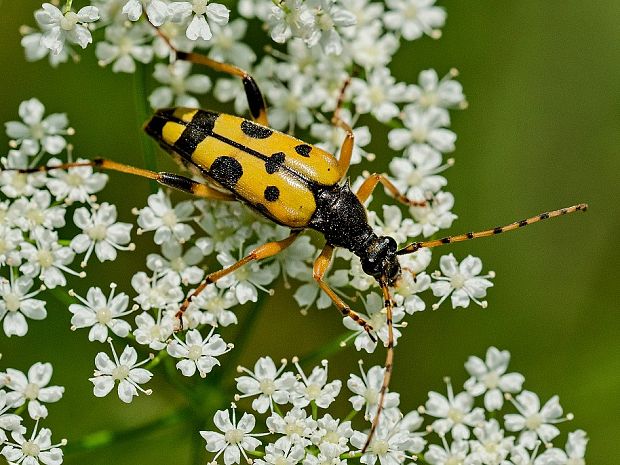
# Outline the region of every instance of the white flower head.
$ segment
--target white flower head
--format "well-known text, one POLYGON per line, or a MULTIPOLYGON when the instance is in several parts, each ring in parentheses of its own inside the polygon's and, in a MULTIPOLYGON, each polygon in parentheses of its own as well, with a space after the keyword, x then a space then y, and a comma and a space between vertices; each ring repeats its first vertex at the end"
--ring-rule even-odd
POLYGON ((411 41, 419 38, 425 34, 435 38, 439 38, 441 34, 440 28, 444 26, 446 18, 446 13, 444 9, 434 5, 435 0, 386 0, 388 10, 384 16, 384 21, 387 28, 393 30, 399 31, 405 39, 411 41))
MULTIPOLYGON (((22 402, 20 394, 16 392, 7 392, 3 390, 0 390, 0 444, 3 444, 7 440, 6 431, 16 431, 23 434, 27 431, 21 424, 24 418, 14 413, 6 413, 10 410, 17 408, 22 402)), ((7 381, 7 377, 5 373, 0 373, 0 385, 4 385, 7 381)))
POLYGON ((546 444, 551 441, 561 433, 555 424, 572 419, 572 413, 562 418, 563 410, 559 403, 559 399, 558 395, 552 396, 541 408, 539 396, 530 391, 525 390, 511 400, 519 412, 518 414, 508 414, 504 416, 505 428, 510 431, 521 431, 518 443, 528 449, 532 450, 536 446, 538 438, 546 444))
POLYGON ((275 433, 283 435, 293 444, 298 444, 305 447, 311 444, 311 438, 317 427, 317 422, 303 409, 298 407, 294 407, 283 416, 275 412, 266 420, 266 424, 269 430, 273 435, 275 433))
POLYGON ((119 358, 113 345, 111 339, 107 339, 111 346, 114 359, 113 361, 105 352, 99 352, 95 358, 95 363, 96 369, 93 377, 88 379, 94 384, 93 392, 96 397, 105 397, 114 387, 117 381, 118 383, 117 392, 120 399, 126 403, 131 403, 134 396, 139 396, 139 391, 147 395, 152 393, 151 389, 144 390, 140 385, 149 381, 152 377, 152 373, 146 369, 139 367, 150 361, 150 357, 138 363, 136 350, 132 347, 127 345, 119 358))
POLYGON ((260 357, 254 365, 254 372, 244 367, 238 367, 238 371, 247 374, 236 378, 237 388, 241 394, 238 398, 259 396, 252 401, 252 408, 259 413, 265 413, 268 409, 273 413, 273 403, 280 404, 285 404, 289 401, 290 393, 296 382, 294 374, 290 372, 283 373, 287 361, 283 360, 279 369, 270 357, 260 357))
POLYGON ((448 192, 441 191, 435 194, 429 201, 418 187, 410 190, 408 197, 412 200, 420 201, 427 200, 426 205, 422 206, 413 206, 409 207, 409 212, 414 219, 418 230, 418 234, 422 233, 425 238, 431 236, 441 229, 449 228, 457 217, 451 210, 454 205, 454 196, 448 192))
POLYGON ((67 143, 63 136, 68 134, 72 134, 73 130, 67 127, 69 123, 66 114, 62 113, 53 113, 44 118, 45 107, 37 98, 30 98, 32 99, 21 102, 18 113, 23 122, 12 121, 5 123, 7 135, 12 139, 12 145, 16 148, 20 148, 25 154, 32 155, 38 154, 41 149, 45 152, 54 155, 58 154, 66 147, 67 143))
POLYGON ((11 268, 10 277, 10 281, 0 277, 0 320, 2 320, 4 333, 9 337, 12 335, 23 336, 28 332, 28 324, 26 318, 37 320, 41 320, 46 318, 47 314, 45 307, 46 301, 33 298, 43 290, 40 288, 31 292, 33 284, 33 280, 25 275, 14 279, 13 272, 11 268))
POLYGON ((44 3, 41 10, 35 11, 35 19, 44 32, 41 39, 41 45, 51 50, 52 53, 56 55, 62 52, 66 41, 78 45, 84 49, 90 43, 92 43, 92 37, 87 23, 93 23, 99 19, 99 13, 97 8, 93 6, 86 6, 80 9, 77 13, 71 10, 64 13, 55 6, 49 3, 44 3))
POLYGON ((42 463, 45 465, 60 465, 63 460, 63 451, 59 448, 66 445, 66 441, 64 438, 59 444, 52 444, 51 439, 52 431, 47 428, 42 428, 38 431, 38 419, 28 440, 26 439, 21 431, 13 431, 11 435, 14 442, 7 441, 2 449, 1 453, 10 464, 39 465, 42 463))
POLYGON ((46 407, 41 403, 50 403, 57 402, 62 396, 64 392, 64 387, 60 386, 48 386, 52 375, 53 369, 51 363, 45 363, 37 362, 29 368, 27 375, 18 370, 7 368, 5 375, 5 386, 18 394, 20 404, 24 402, 28 402, 28 411, 31 418, 36 420, 47 417, 48 412, 46 407))
POLYGON ((170 17, 170 8, 167 2, 160 0, 127 0, 122 9, 122 13, 125 14, 130 21, 138 21, 141 17, 143 13, 143 3, 145 6, 146 14, 149 20, 154 26, 158 27, 164 24, 170 17))
POLYGON ((133 73, 136 71, 136 66, 135 61, 145 64, 150 62, 153 58, 153 47, 145 43, 149 38, 150 31, 139 23, 128 28, 121 25, 114 24, 105 28, 105 41, 98 42, 96 48, 96 55, 100 66, 106 66, 113 62, 112 71, 116 73, 120 72, 133 73))
POLYGON ((477 426, 480 422, 484 420, 484 410, 479 407, 474 407, 474 399, 468 392, 460 392, 455 397, 450 380, 446 378, 447 390, 447 397, 434 391, 428 393, 428 399, 425 405, 425 413, 438 419, 432 422, 432 429, 440 435, 444 435, 450 432, 455 440, 463 440, 468 439, 470 435, 470 431, 469 427, 477 426))
MULTIPOLYGON (((376 414, 378 407, 380 392, 384 377, 384 368, 380 366, 373 366, 366 373, 362 367, 363 362, 360 360, 359 364, 361 376, 351 374, 347 382, 347 386, 354 395, 349 398, 354 410, 359 411, 364 407, 364 418, 367 420, 373 419, 376 414)), ((391 416, 390 409, 397 410, 400 400, 399 394, 395 392, 387 392, 384 399, 383 410, 383 415, 391 416)))
POLYGON ((198 371, 199 375, 203 378, 213 369, 213 367, 220 364, 219 360, 216 358, 228 352, 232 349, 232 345, 228 345, 218 334, 214 334, 215 328, 212 328, 210 332, 204 339, 198 330, 194 329, 187 332, 185 342, 180 340, 175 334, 175 339, 168 344, 167 351, 172 357, 184 359, 176 363, 176 366, 184 376, 191 377, 198 371))
POLYGON ((228 326, 232 324, 237 324, 237 318, 234 312, 229 310, 239 303, 233 291, 219 289, 215 284, 210 284, 195 298, 191 302, 188 311, 195 309, 201 310, 200 324, 205 324, 213 326, 228 326))
POLYGON ((265 448, 265 456, 261 459, 257 459, 253 462, 258 465, 294 465, 300 462, 306 454, 305 449, 299 444, 293 443, 285 437, 281 437, 272 444, 268 444, 265 448))
POLYGON ((241 454, 249 464, 250 461, 245 451, 254 451, 262 442, 255 437, 269 433, 251 433, 255 426, 255 418, 252 414, 244 413, 237 423, 236 414, 236 408, 233 403, 232 409, 232 422, 228 410, 218 410, 214 417, 215 426, 222 432, 208 431, 200 431, 201 436, 205 439, 207 452, 217 452, 211 463, 217 463, 217 459, 223 452, 223 457, 225 465, 239 464, 241 460, 241 454))
POLYGON ((491 411, 500 410, 503 405, 504 393, 510 393, 514 394, 520 392, 524 381, 524 376, 519 373, 506 373, 511 354, 505 350, 501 351, 494 347, 489 347, 486 353, 485 361, 475 356, 470 356, 465 364, 465 368, 471 376, 464 384, 466 390, 475 397, 482 395, 484 392, 484 402, 486 410, 491 411))
POLYGON ((327 408, 332 404, 340 392, 342 385, 341 380, 334 380, 328 383, 328 364, 326 360, 322 361, 321 366, 315 366, 311 372, 310 376, 306 376, 304 372, 301 368, 296 357, 292 360, 300 376, 300 380, 295 384, 294 389, 291 393, 291 398, 290 402, 297 407, 304 407, 313 402, 320 408, 327 408))
POLYGON ((176 274, 164 274, 156 272, 150 277, 144 272, 138 272, 132 278, 131 283, 133 288, 139 294, 133 299, 139 304, 143 310, 149 310, 153 308, 164 309, 178 309, 185 295, 181 287, 180 277, 176 274))
POLYGON ((190 16, 193 16, 186 30, 186 35, 188 39, 193 40, 201 39, 208 41, 213 37, 212 28, 213 25, 223 26, 227 24, 229 19, 229 10, 222 4, 218 3, 214 3, 209 0, 192 0, 190 1, 178 1, 170 4, 170 9, 173 21, 181 21, 190 16))
MULTIPOLYGON (((64 200, 67 204, 71 204, 75 202, 85 203, 94 201, 94 194, 102 190, 106 185, 108 177, 105 173, 93 172, 92 166, 77 166, 64 170, 60 169, 50 170, 50 177, 47 181, 46 185, 57 201, 64 200)), ((47 166, 52 166, 62 163, 60 159, 50 159, 47 166)), ((75 162, 88 162, 89 160, 79 158, 75 162)))
POLYGON ((135 249, 135 245, 131 243, 130 233, 132 225, 128 223, 116 222, 117 215, 116 206, 105 202, 90 211, 83 207, 76 209, 74 213, 74 224, 82 229, 82 233, 75 236, 71 241, 70 246, 76 253, 85 253, 81 266, 85 267, 93 251, 100 262, 116 260, 118 250, 127 250, 131 251, 135 249))
POLYGON ((438 78, 437 72, 433 69, 421 71, 419 77, 418 86, 413 86, 414 92, 414 101, 423 108, 430 108, 434 107, 441 108, 464 108, 468 105, 462 90, 462 84, 452 79, 458 75, 457 69, 452 69, 441 79, 438 78))
POLYGON ((454 160, 450 159, 444 164, 442 164, 442 157, 439 152, 427 145, 417 145, 409 151, 409 156, 405 158, 397 157, 393 158, 390 162, 390 170, 394 177, 394 184, 406 197, 410 198, 416 195, 421 191, 423 194, 430 193, 437 193, 447 185, 447 180, 438 174, 450 167, 454 165, 454 160))
POLYGON ((203 94, 209 91, 211 87, 211 81, 208 76, 201 74, 190 75, 191 67, 191 62, 179 60, 169 65, 158 63, 155 65, 154 78, 165 86, 156 88, 151 94, 148 99, 152 108, 162 108, 172 106, 172 105, 196 108, 200 106, 198 100, 190 94, 203 94))
POLYGON ((471 300, 485 309, 488 302, 479 300, 486 296, 486 289, 493 286, 493 283, 487 279, 492 278, 496 275, 492 271, 485 275, 480 276, 482 268, 482 263, 480 259, 469 255, 459 264, 452 253, 441 257, 440 262, 440 266, 443 276, 439 272, 435 272, 431 275, 436 281, 431 284, 431 288, 435 297, 441 297, 438 303, 433 305, 433 309, 437 309, 450 295, 453 308, 461 307, 466 308, 471 300))
POLYGON ((170 198, 161 189, 155 194, 150 195, 148 199, 148 205, 139 211, 137 222, 141 229, 138 230, 138 234, 148 231, 155 231, 154 240, 156 244, 160 245, 169 240, 175 240, 183 243, 189 239, 194 233, 193 228, 184 223, 193 220, 194 204, 190 201, 184 201, 179 203, 173 207, 170 198))
MULTIPOLYGON (((230 274, 217 281, 216 286, 220 288, 232 289, 239 303, 243 304, 249 301, 256 302, 258 299, 258 290, 265 292, 272 293, 265 286, 271 283, 276 278, 278 270, 277 265, 271 264, 264 264, 256 261, 252 261, 230 274)), ((241 257, 240 255, 237 260, 229 253, 222 252, 216 256, 218 260, 223 267, 227 267, 237 262, 241 257)))
POLYGON ((65 216, 66 210, 61 206, 53 206, 51 194, 46 190, 37 190, 30 198, 20 197, 13 202, 9 209, 8 215, 13 224, 18 227, 23 231, 33 231, 40 228, 45 228, 50 230, 60 228, 65 225, 65 216))
POLYGON ((495 419, 491 419, 474 428, 473 432, 476 440, 470 441, 470 452, 473 460, 477 460, 483 464, 503 464, 513 447, 515 438, 512 436, 505 437, 504 432, 500 427, 499 422, 495 419))
POLYGON ((157 311, 157 319, 154 319, 152 315, 146 311, 136 316, 135 320, 137 328, 134 330, 133 334, 139 344, 148 345, 151 349, 159 351, 166 348, 169 337, 173 334, 175 326, 175 320, 173 316, 166 315, 160 310, 157 311))
POLYGON ((125 316, 137 309, 137 305, 127 310, 129 302, 129 297, 124 293, 115 294, 116 284, 112 283, 110 286, 111 290, 107 299, 99 287, 91 287, 88 291, 85 299, 74 292, 70 291, 70 295, 75 297, 82 303, 78 304, 71 304, 68 309, 73 315, 71 321, 73 331, 78 328, 90 328, 88 339, 91 341, 105 342, 108 337, 108 330, 110 330, 116 335, 123 338, 129 334, 131 327, 128 323, 120 318, 125 316))
POLYGON ((163 257, 158 254, 149 254, 147 258, 147 267, 153 271, 177 274, 184 285, 191 284, 196 284, 200 282, 204 276, 204 272, 200 267, 196 266, 203 260, 204 256, 200 248, 196 246, 192 246, 183 253, 183 247, 178 241, 166 241, 161 245, 163 257))
POLYGON ((38 191, 38 189, 45 185, 47 179, 46 174, 42 172, 34 173, 22 173, 12 170, 30 169, 30 163, 29 156, 21 150, 9 150, 7 157, 0 157, 0 191, 10 198, 29 197, 38 191))

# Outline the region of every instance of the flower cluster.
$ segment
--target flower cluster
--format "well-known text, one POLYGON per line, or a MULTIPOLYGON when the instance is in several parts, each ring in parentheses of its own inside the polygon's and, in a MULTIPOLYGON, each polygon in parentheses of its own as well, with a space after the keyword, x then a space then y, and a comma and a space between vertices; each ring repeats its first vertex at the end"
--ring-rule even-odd
POLYGON ((44 404, 58 402, 64 393, 64 387, 49 385, 53 371, 52 364, 37 362, 29 368, 26 374, 11 367, 0 373, 0 452, 10 464, 23 463, 38 465, 39 461, 46 464, 55 465, 63 462, 63 451, 59 448, 67 444, 65 439, 56 444, 52 444, 51 437, 51 430, 47 428, 39 428, 39 422, 47 418, 48 414, 47 408, 44 404), (26 418, 22 415, 26 410, 28 414, 28 418, 34 422, 31 433, 23 424, 26 418))
POLYGON ((235 403, 229 411, 218 411, 213 418, 216 430, 200 431, 215 464, 220 456, 226 465, 241 463, 242 458, 260 465, 297 464, 304 465, 362 463, 369 465, 378 463, 395 465, 415 461, 432 465, 468 464, 483 465, 564 465, 583 464, 587 439, 586 432, 579 430, 569 433, 564 448, 553 446, 561 433, 556 424, 573 419, 571 414, 564 416, 556 395, 541 406, 539 397, 533 392, 521 389, 525 379, 520 373, 506 373, 511 354, 492 347, 487 350, 485 361, 472 355, 465 365, 470 376, 463 391, 455 394, 450 380, 446 379, 447 395, 431 391, 424 406, 409 412, 401 411, 399 394, 389 391, 378 429, 363 453, 371 420, 376 412, 378 396, 383 378, 383 368, 377 365, 366 372, 360 362, 360 374, 350 374, 346 384, 350 392, 351 412, 342 419, 329 413, 340 394, 344 380, 329 380, 326 360, 306 375, 297 360, 293 359, 294 371, 285 371, 286 360, 279 369, 269 357, 259 359, 252 370, 240 367, 243 376, 237 377, 237 404, 245 398, 252 399, 251 408, 255 413, 239 414, 235 403), (362 410, 364 418, 357 418, 362 410), (260 416, 260 427, 255 414, 260 416))

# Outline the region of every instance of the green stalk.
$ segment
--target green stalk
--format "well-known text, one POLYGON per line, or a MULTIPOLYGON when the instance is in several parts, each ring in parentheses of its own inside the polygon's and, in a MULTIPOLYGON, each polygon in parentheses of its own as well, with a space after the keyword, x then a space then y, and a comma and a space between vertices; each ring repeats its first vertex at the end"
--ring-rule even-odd
POLYGON ((350 336, 350 332, 348 332, 340 335, 335 338, 322 347, 318 349, 313 350, 309 352, 300 358, 300 364, 311 364, 326 358, 336 353, 343 348, 342 343, 346 341, 350 336))

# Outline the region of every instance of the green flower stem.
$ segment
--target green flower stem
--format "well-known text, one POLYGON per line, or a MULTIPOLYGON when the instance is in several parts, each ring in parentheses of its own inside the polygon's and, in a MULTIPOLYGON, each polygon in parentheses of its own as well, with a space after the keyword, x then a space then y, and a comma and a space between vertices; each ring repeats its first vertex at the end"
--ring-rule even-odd
POLYGON ((60 303, 69 307, 69 305, 74 304, 75 300, 64 290, 64 288, 57 287, 49 290, 50 294, 60 303))
POLYGON ((343 422, 349 421, 353 419, 359 412, 355 410, 351 410, 349 414, 344 418, 343 422))
POLYGON ((256 457, 264 457, 265 455, 265 453, 257 450, 252 451, 246 450, 246 453, 251 456, 256 457))
POLYGON ((144 368, 150 371, 162 362, 162 360, 166 359, 168 356, 167 350, 165 349, 161 349, 157 355, 153 357, 153 358, 144 368))
MULTIPOLYGON (((150 117, 152 113, 148 103, 146 92, 148 75, 146 65, 137 66, 134 76, 134 95, 136 111, 140 119, 140 126, 150 117)), ((156 154, 152 143, 148 138, 142 135, 140 138, 142 149, 144 164, 145 168, 153 171, 157 171, 157 165, 156 154)), ((152 193, 156 193, 158 189, 158 184, 154 181, 150 181, 150 189, 152 193)))
POLYGON ((311 404, 312 413, 312 417, 314 420, 318 420, 318 406, 317 406, 315 401, 312 401, 311 404))
POLYGON ((65 454, 71 454, 84 451, 89 451, 109 446, 110 445, 140 437, 161 429, 177 424, 185 422, 191 418, 192 406, 187 406, 155 420, 136 427, 123 430, 114 431, 110 430, 103 430, 87 435, 80 439, 75 441, 70 441, 64 449, 65 454))

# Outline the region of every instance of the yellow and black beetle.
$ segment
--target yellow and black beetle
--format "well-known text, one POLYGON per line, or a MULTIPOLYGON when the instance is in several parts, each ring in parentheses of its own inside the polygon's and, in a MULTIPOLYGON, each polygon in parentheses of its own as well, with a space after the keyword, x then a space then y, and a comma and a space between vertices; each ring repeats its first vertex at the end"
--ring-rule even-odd
POLYGON ((359 257, 364 272, 376 279, 382 290, 387 321, 388 335, 384 380, 381 388, 377 411, 363 451, 368 447, 376 430, 391 376, 393 357, 392 302, 388 288, 396 283, 402 273, 397 256, 413 253, 421 248, 429 248, 455 242, 494 235, 549 218, 587 209, 586 203, 545 213, 500 227, 422 242, 414 242, 398 250, 395 240, 388 236, 377 236, 368 223, 365 202, 379 183, 397 200, 403 204, 420 206, 426 203, 411 201, 402 195, 386 176, 379 174, 370 175, 354 194, 346 178, 352 153, 354 136, 351 128, 339 115, 346 85, 344 84, 332 122, 346 132, 338 159, 321 149, 282 132, 269 128, 264 99, 253 78, 240 68, 213 60, 203 55, 179 51, 158 31, 179 58, 242 78, 252 120, 231 115, 190 108, 172 108, 158 110, 143 129, 165 149, 175 156, 203 182, 173 173, 155 172, 103 159, 21 171, 29 172, 78 166, 92 166, 146 177, 168 187, 209 199, 239 201, 273 221, 291 229, 291 235, 284 239, 259 246, 235 264, 209 274, 183 303, 177 314, 180 321, 190 302, 207 286, 251 261, 274 256, 293 243, 302 231, 309 228, 319 231, 326 239, 326 244, 314 264, 313 275, 319 286, 332 300, 344 317, 350 317, 366 330, 373 340, 372 327, 346 304, 323 279, 331 261, 335 247, 344 247, 359 257))

